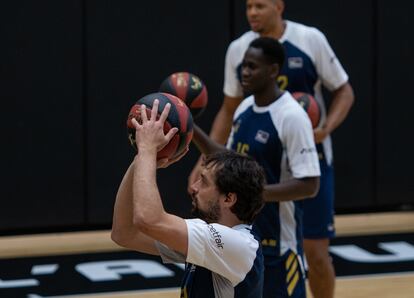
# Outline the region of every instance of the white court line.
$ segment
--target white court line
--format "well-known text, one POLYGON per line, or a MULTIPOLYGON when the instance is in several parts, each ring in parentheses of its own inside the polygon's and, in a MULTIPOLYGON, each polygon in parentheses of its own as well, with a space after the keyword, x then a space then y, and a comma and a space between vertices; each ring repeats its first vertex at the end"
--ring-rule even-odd
POLYGON ((107 292, 94 293, 84 294, 62 295, 63 296, 42 296, 35 294, 29 294, 28 293, 27 298, 68 298, 72 297, 81 298, 85 298, 93 296, 96 297, 96 296, 109 297, 109 295, 120 295, 139 294, 155 292, 159 293, 173 291, 177 291, 180 289, 177 287, 175 288, 169 288, 155 289, 139 290, 129 291, 107 292))
POLYGON ((356 278, 361 279, 365 278, 368 279, 376 279, 376 278, 380 279, 385 277, 400 276, 408 276, 413 275, 414 277, 414 271, 409 271, 407 272, 395 272, 385 273, 381 273, 375 274, 377 273, 369 274, 352 275, 346 276, 337 276, 336 279, 352 279, 356 278))

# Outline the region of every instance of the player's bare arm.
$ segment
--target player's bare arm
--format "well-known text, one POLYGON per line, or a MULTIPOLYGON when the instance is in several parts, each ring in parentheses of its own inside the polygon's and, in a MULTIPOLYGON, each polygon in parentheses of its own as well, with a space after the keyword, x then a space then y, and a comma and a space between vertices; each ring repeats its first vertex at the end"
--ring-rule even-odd
POLYGON ((129 167, 124 176, 117 193, 115 202, 112 226, 111 237, 114 242, 121 246, 131 249, 150 254, 157 255, 159 254, 154 244, 154 240, 145 235, 133 225, 132 200, 132 192, 133 170, 133 162, 129 167))
POLYGON ((155 240, 158 240, 172 249, 185 255, 187 254, 188 238, 187 228, 184 219, 168 213, 164 210, 156 182, 157 156, 157 152, 163 148, 171 139, 178 130, 174 127, 166 134, 164 134, 163 127, 170 109, 170 104, 166 105, 158 120, 156 120, 159 102, 155 99, 149 120, 147 117, 144 105, 141 109, 141 113, 142 125, 133 118, 133 124, 136 130, 136 136, 138 151, 139 152, 135 158, 133 166, 133 185, 132 189, 133 195, 132 205, 133 221, 134 226, 146 235, 155 240))
POLYGON ((213 122, 212 127, 210 133, 210 137, 215 141, 221 144, 225 144, 230 133, 231 129, 233 116, 236 109, 243 99, 242 97, 236 97, 224 96, 223 102, 221 107, 213 122))
POLYGON ((266 202, 270 202, 279 201, 277 202, 285 201, 298 200, 310 198, 314 197, 317 193, 319 189, 319 177, 309 177, 305 178, 297 179, 295 178, 288 180, 275 184, 270 184, 265 186, 264 194, 264 198, 266 202))
POLYGON ((348 114, 354 102, 354 93, 352 87, 348 82, 334 91, 333 92, 333 97, 331 105, 328 112, 327 117, 325 124, 321 127, 314 130, 315 143, 320 143, 340 125, 344 121, 348 114))
POLYGON ((194 124, 194 130, 193 141, 194 143, 202 154, 209 154, 221 151, 227 150, 223 145, 215 141, 211 138, 198 126, 194 124))

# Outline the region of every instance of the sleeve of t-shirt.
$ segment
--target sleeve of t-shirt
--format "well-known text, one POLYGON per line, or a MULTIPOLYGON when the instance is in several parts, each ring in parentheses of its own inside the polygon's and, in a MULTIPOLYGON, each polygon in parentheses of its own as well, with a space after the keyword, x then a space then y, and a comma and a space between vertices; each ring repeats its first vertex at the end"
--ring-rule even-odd
POLYGON ((158 241, 155 241, 155 245, 158 250, 164 264, 165 263, 185 263, 186 257, 183 255, 169 248, 169 247, 158 241))
POLYGON ((245 278, 246 274, 250 271, 253 266, 259 244, 249 233, 242 232, 219 224, 210 224, 198 219, 193 220, 186 220, 188 232, 188 240, 189 244, 187 258, 187 262, 206 268, 226 278, 235 286, 245 278))
POLYGON ((314 51, 315 62, 316 68, 318 74, 321 79, 322 83, 328 90, 333 91, 337 89, 343 85, 348 81, 348 76, 341 64, 328 42, 324 34, 316 28, 312 28, 311 41, 312 46, 314 51))
POLYGON ((296 178, 315 177, 320 176, 320 170, 318 157, 313 135, 311 123, 305 112, 296 113, 292 111, 285 118, 283 122, 283 136, 290 168, 292 172, 292 176, 296 178))
POLYGON ((233 97, 239 97, 243 96, 242 88, 239 81, 237 77, 237 67, 236 54, 237 48, 236 50, 236 45, 233 41, 228 48, 225 59, 224 83, 223 91, 226 96, 233 97))

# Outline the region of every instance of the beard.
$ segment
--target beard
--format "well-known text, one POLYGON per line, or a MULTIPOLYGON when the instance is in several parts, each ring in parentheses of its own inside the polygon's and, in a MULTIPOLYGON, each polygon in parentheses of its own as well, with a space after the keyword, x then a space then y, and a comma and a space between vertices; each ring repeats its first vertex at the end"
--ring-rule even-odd
POLYGON ((208 223, 213 223, 218 221, 221 215, 220 208, 218 201, 218 200, 213 202, 209 202, 207 209, 208 210, 201 210, 199 207, 197 198, 193 197, 193 206, 191 212, 191 213, 195 218, 199 218, 207 222, 208 223))

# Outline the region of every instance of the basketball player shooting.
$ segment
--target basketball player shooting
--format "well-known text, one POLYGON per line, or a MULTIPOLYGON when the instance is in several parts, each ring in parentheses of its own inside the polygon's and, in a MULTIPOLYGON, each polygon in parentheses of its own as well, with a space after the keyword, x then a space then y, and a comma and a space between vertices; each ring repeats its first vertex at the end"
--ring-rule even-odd
POLYGON ((205 297, 262 297, 263 283, 263 257, 258 240, 253 236, 250 225, 263 205, 262 193, 265 179, 262 168, 251 158, 232 152, 223 152, 207 156, 204 162, 201 177, 192 186, 193 212, 200 218, 186 219, 167 213, 164 209, 156 181, 156 168, 167 166, 178 160, 161 159, 157 163, 157 152, 167 145, 177 132, 177 127, 164 132, 163 128, 170 109, 170 103, 166 105, 157 121, 159 101, 155 99, 148 119, 145 105, 141 106, 141 124, 134 117, 131 121, 135 128, 135 138, 138 151, 123 179, 117 193, 113 216, 112 239, 121 246, 149 254, 161 256, 165 263, 186 263, 185 275, 181 287, 182 297, 199 297, 201 292, 205 297))

